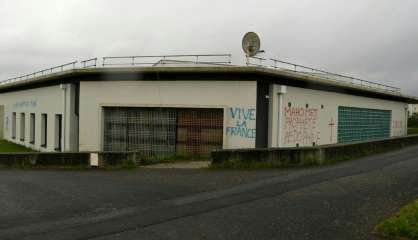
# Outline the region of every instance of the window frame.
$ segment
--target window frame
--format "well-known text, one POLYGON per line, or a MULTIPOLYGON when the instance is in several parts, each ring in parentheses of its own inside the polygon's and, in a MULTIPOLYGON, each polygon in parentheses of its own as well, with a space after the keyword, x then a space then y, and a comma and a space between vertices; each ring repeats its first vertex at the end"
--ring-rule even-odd
POLYGON ((47 135, 48 131, 48 114, 44 113, 43 113, 41 115, 41 147, 45 148, 47 147, 48 137, 47 135))
POLYGON ((63 146, 62 145, 62 114, 55 114, 55 145, 54 150, 57 151, 62 151, 63 146))
POLYGON ((35 113, 30 113, 30 130, 29 143, 31 144, 35 144, 36 134, 35 136, 36 130, 36 117, 35 113))
POLYGON ((17 125, 16 127, 17 123, 17 114, 18 113, 14 112, 12 114, 12 134, 11 138, 14 139, 16 139, 16 129, 17 125))
POLYGON ((20 129, 19 133, 20 137, 20 141, 23 142, 25 141, 26 129, 25 123, 26 119, 25 114, 26 113, 22 112, 20 114, 20 129))

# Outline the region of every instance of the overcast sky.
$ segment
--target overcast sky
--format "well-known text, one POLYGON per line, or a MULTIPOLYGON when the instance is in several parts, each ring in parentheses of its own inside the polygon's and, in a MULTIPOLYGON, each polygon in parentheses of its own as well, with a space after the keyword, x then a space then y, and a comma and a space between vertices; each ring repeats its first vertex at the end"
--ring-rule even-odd
POLYGON ((218 53, 232 53, 234 63, 242 63, 244 58, 241 48, 241 38, 246 31, 256 31, 262 39, 262 47, 266 52, 264 56, 281 59, 327 70, 352 75, 369 80, 402 87, 404 93, 418 95, 418 1, 414 0, 271 0, 154 0, 150 1, 140 0, 40 0, 36 1, 20 0, 0 0, 0 80, 75 60, 81 60, 92 57, 135 55, 218 53))

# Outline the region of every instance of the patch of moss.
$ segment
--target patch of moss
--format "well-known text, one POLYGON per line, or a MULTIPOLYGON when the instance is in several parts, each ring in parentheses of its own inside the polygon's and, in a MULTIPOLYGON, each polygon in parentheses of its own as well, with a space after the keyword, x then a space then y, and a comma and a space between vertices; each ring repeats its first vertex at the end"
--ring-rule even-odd
POLYGON ((265 169, 278 168, 282 168, 283 166, 282 165, 277 163, 278 162, 264 161, 243 161, 239 159, 232 159, 228 161, 224 161, 216 163, 212 163, 210 166, 211 169, 237 169, 248 170, 265 169))
POLYGON ((376 233, 385 237, 389 239, 401 239, 418 240, 418 200, 413 202, 402 208, 393 216, 379 224, 375 229, 376 233))
POLYGON ((175 154, 171 155, 159 156, 146 157, 141 161, 141 165, 149 165, 163 163, 167 163, 179 161, 201 161, 210 160, 210 157, 205 155, 184 155, 175 154))

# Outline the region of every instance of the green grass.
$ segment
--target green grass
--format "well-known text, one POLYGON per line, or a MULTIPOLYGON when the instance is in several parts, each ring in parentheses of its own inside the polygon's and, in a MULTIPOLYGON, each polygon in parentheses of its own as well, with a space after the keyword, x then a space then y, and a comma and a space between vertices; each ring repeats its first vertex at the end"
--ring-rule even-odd
POLYGON ((417 200, 404 207, 392 217, 379 224, 375 229, 378 234, 389 239, 418 240, 418 200, 417 200))
POLYGON ((3 153, 8 152, 33 152, 35 151, 31 149, 14 143, 4 140, 0 140, 0 153, 3 152, 3 153))
POLYGON ((418 128, 408 128, 408 135, 418 134, 418 128))

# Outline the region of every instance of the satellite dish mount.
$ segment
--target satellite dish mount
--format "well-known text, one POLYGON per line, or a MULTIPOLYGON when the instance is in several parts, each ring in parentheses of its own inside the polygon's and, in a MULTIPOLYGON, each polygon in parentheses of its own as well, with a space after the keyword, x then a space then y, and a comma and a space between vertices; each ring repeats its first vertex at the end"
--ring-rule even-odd
POLYGON ((252 57, 256 56, 259 53, 265 52, 262 50, 260 50, 261 45, 259 36, 254 32, 247 32, 244 36, 242 40, 242 46, 244 53, 245 51, 246 57, 247 65, 249 65, 249 58, 252 57))

